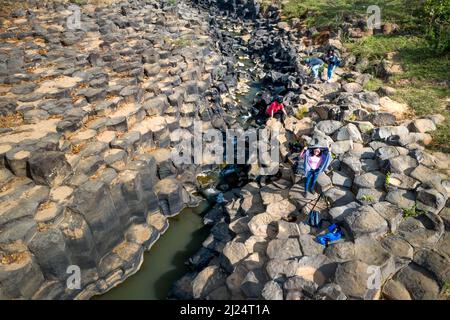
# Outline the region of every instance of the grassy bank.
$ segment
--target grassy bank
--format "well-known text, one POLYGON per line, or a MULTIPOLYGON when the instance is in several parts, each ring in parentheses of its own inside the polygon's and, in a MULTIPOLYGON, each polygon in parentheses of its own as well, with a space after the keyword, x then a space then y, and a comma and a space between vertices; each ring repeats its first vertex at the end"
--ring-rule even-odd
POLYGON ((381 23, 390 22, 400 26, 400 32, 394 35, 375 35, 359 40, 344 39, 344 44, 352 53, 359 57, 367 58, 370 62, 369 72, 376 76, 376 66, 385 59, 388 53, 396 52, 396 62, 401 65, 403 72, 393 76, 386 82, 375 77, 365 88, 369 90, 376 90, 383 85, 388 85, 396 89, 397 93, 393 98, 398 101, 407 103, 418 117, 438 113, 444 115, 445 121, 433 135, 434 139, 430 148, 450 153, 450 89, 449 85, 450 73, 450 56, 448 52, 438 53, 431 47, 418 27, 419 19, 415 13, 418 1, 388 0, 289 0, 278 1, 269 1, 281 3, 283 19, 289 20, 295 18, 300 18, 309 26, 323 27, 327 26, 336 27, 342 24, 346 16, 361 17, 366 16, 367 7, 371 5, 378 5, 381 10, 381 23))
POLYGON ((346 15, 366 15, 368 6, 376 5, 380 7, 381 11, 381 19, 385 22, 393 22, 404 25, 411 25, 415 19, 413 15, 413 6, 409 5, 403 0, 393 0, 389 1, 383 0, 284 0, 278 1, 274 1, 282 4, 283 14, 286 19, 299 18, 303 18, 309 26, 338 26, 343 22, 346 15))
MULTIPOLYGON (((450 153, 450 118, 449 105, 450 89, 449 84, 450 54, 437 54, 430 48, 425 40, 419 36, 404 35, 385 36, 381 35, 368 37, 361 41, 345 43, 346 47, 355 54, 369 59, 373 65, 380 63, 389 52, 397 52, 397 58, 402 67, 403 72, 391 77, 387 83, 398 91, 394 98, 398 101, 407 103, 418 116, 423 116, 438 113, 444 115, 446 120, 433 134, 434 138, 431 148, 450 153)), ((369 90, 376 90, 382 85, 387 84, 376 78, 365 87, 369 90)))

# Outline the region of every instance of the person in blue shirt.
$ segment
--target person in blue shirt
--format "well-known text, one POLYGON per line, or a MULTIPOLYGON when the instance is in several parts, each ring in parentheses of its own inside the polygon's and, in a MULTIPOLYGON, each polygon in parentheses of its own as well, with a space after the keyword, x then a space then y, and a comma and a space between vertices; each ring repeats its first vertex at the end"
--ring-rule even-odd
POLYGON ((339 66, 341 62, 335 53, 336 52, 332 49, 330 49, 324 59, 327 64, 328 64, 327 77, 327 82, 330 83, 334 72, 335 68, 339 66))
POLYGON ((322 59, 314 57, 305 59, 306 66, 309 66, 315 79, 317 79, 319 75, 319 72, 321 68, 324 64, 325 63, 322 59))

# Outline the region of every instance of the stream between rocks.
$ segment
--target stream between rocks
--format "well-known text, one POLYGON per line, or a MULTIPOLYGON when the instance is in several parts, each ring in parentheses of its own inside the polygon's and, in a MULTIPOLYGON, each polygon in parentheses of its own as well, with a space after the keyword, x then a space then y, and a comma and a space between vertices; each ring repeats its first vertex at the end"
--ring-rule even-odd
POLYGON ((95 296, 93 300, 115 300, 138 299, 165 299, 172 284, 190 270, 185 263, 189 257, 196 252, 209 233, 208 229, 203 223, 202 218, 202 214, 207 207, 206 201, 201 203, 198 207, 185 209, 177 216, 169 219, 170 226, 167 230, 153 246, 151 249, 144 254, 144 261, 139 271, 125 281, 101 296, 95 296))
MULTIPOLYGON (((207 238, 211 229, 208 225, 208 218, 204 218, 209 212, 214 216, 215 197, 211 202, 211 193, 215 195, 220 191, 215 188, 219 185, 220 179, 218 175, 219 168, 205 173, 207 182, 204 189, 200 191, 205 199, 196 208, 186 208, 178 215, 169 219, 170 227, 144 255, 143 263, 137 273, 104 294, 91 298, 95 300, 153 299, 166 299, 175 282, 192 270, 189 259, 194 256, 207 238)), ((226 17, 217 17, 220 22, 220 31, 232 45, 226 48, 232 48, 232 52, 224 52, 224 48, 220 48, 223 54, 229 53, 235 64, 237 77, 237 81, 234 94, 230 97, 234 105, 238 107, 239 111, 237 118, 237 124, 246 130, 252 123, 251 110, 255 105, 256 97, 261 95, 264 90, 264 83, 261 65, 259 59, 255 62, 252 50, 248 48, 242 38, 242 30, 228 22, 226 17)), ((244 182, 239 186, 242 187, 244 182)))

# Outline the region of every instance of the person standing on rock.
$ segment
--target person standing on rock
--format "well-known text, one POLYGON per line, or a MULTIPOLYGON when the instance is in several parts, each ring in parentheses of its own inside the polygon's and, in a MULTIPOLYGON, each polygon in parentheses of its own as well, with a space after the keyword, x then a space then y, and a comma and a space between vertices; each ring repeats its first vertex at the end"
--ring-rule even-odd
POLYGON ((320 70, 321 70, 323 65, 324 65, 324 61, 323 60, 319 58, 313 57, 314 58, 309 58, 305 59, 305 62, 307 66, 311 69, 312 74, 314 78, 314 80, 318 79, 320 73, 320 78, 322 79, 322 75, 320 72, 320 70))
POLYGON ((277 99, 270 104, 266 111, 266 113, 270 118, 274 118, 274 117, 281 121, 283 124, 284 120, 284 116, 287 116, 286 110, 285 110, 282 99, 281 97, 277 97, 277 99))
POLYGON ((300 158, 304 159, 304 170, 306 179, 305 184, 305 191, 304 196, 306 197, 309 190, 313 193, 318 177, 322 172, 326 170, 329 165, 331 161, 331 155, 328 148, 309 148, 305 147, 300 155, 300 158))
POLYGON ((324 59, 327 64, 328 64, 327 77, 327 82, 330 83, 334 72, 335 68, 339 66, 341 62, 335 53, 336 52, 332 49, 330 49, 324 59))

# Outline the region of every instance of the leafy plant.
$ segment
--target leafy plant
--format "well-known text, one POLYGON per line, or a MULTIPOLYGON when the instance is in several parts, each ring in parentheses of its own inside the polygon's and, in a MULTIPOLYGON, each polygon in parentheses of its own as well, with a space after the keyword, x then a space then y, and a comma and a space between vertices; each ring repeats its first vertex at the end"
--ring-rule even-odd
POLYGON ((349 121, 356 121, 357 119, 357 117, 355 113, 351 113, 348 118, 349 121))
POLYGON ((391 177, 391 172, 387 172, 385 178, 385 188, 387 189, 390 183, 391 177))
POLYGON ((87 0, 70 0, 71 2, 77 5, 83 5, 87 4, 87 0))
POLYGON ((363 195, 361 198, 362 201, 366 202, 370 202, 374 201, 374 197, 371 195, 363 195))
POLYGON ((448 299, 450 296, 450 282, 446 281, 443 285, 442 289, 441 294, 445 299, 448 299))
POLYGON ((298 119, 299 120, 303 119, 306 115, 308 113, 308 109, 306 107, 302 107, 300 108, 295 112, 294 117, 298 119))
POLYGON ((426 38, 434 50, 438 52, 443 52, 448 49, 450 49, 450 0, 425 0, 422 9, 422 15, 424 19, 424 26, 426 38))
POLYGON ((412 217, 416 217, 424 213, 422 211, 418 209, 417 210, 417 205, 415 204, 410 208, 403 208, 403 215, 404 219, 406 219, 412 217))
POLYGON ((182 37, 177 39, 172 42, 175 46, 179 46, 181 47, 188 46, 192 44, 192 41, 190 39, 184 38, 183 39, 182 37))

